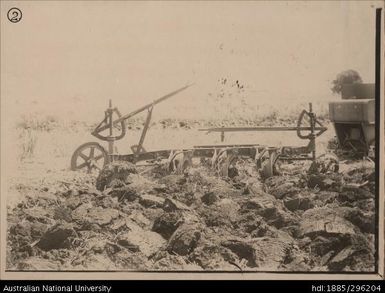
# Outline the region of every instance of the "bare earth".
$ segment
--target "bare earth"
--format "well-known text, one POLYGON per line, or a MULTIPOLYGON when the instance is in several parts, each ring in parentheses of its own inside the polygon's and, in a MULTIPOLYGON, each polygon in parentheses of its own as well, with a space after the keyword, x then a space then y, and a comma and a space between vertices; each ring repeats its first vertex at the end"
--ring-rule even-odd
MULTIPOLYGON (((281 175, 263 180, 251 161, 244 159, 238 161, 238 176, 231 179, 217 177, 210 168, 200 164, 190 169, 183 175, 169 174, 160 167, 145 167, 133 169, 123 164, 119 167, 123 175, 118 178, 99 177, 96 185, 96 175, 69 171, 69 160, 73 150, 82 143, 94 140, 84 131, 56 130, 49 132, 38 132, 36 150, 33 155, 15 166, 9 179, 8 210, 7 270, 111 270, 134 271, 174 270, 267 271, 374 271, 375 211, 373 165, 370 161, 341 160, 338 172, 308 174, 310 163, 294 163, 281 165, 281 175)), ((147 142, 148 149, 174 148, 219 142, 219 137, 197 132, 193 129, 165 127, 149 134, 147 142), (180 144, 170 146, 170 141, 180 144)), ((276 134, 237 134, 226 138, 241 143, 256 142, 272 145, 305 145, 307 141, 298 140, 294 133, 276 134)), ((330 124, 329 131, 317 141, 318 155, 327 152, 327 142, 334 134, 330 124)), ((118 145, 122 154, 128 152, 126 141, 118 145)), ((138 138, 139 130, 130 133, 130 142, 138 138)))

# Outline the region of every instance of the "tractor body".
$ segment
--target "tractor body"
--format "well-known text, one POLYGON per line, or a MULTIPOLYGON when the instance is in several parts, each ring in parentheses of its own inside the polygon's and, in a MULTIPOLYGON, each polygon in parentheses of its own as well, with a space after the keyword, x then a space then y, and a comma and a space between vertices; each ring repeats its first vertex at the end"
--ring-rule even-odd
POLYGON ((330 119, 334 126, 338 142, 339 147, 343 149, 353 150, 359 153, 367 154, 372 146, 374 146, 375 140, 375 88, 374 84, 350 84, 342 86, 341 96, 342 100, 329 103, 329 113, 330 119))

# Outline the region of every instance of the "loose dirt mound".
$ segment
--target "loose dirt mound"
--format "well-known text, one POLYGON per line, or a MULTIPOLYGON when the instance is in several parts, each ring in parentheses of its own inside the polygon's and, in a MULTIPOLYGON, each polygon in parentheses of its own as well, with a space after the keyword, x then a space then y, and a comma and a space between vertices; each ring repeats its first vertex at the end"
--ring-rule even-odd
POLYGON ((102 171, 94 184, 90 178, 72 185, 58 183, 57 187, 47 186, 37 186, 28 190, 23 201, 8 212, 7 268, 23 270, 189 270, 318 271, 374 271, 374 234, 375 228, 373 183, 370 175, 374 168, 358 163, 342 164, 338 174, 334 168, 313 168, 313 172, 307 173, 305 167, 287 168, 284 175, 273 177, 263 181, 247 162, 240 164, 238 175, 231 179, 215 177, 206 167, 192 168, 184 175, 168 175, 160 177, 156 170, 140 174, 132 164, 115 162, 102 171))
POLYGON ((99 191, 103 191, 106 188, 119 187, 127 183, 128 175, 137 173, 136 169, 134 165, 128 162, 116 161, 109 164, 104 168, 100 172, 96 181, 96 187, 99 191))

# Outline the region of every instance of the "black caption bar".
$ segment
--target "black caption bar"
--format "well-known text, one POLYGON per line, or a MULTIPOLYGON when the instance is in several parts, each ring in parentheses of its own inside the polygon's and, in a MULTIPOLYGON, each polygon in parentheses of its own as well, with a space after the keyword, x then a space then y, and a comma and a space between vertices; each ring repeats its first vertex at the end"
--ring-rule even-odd
POLYGON ((73 293, 84 292, 82 293, 91 292, 109 293, 124 292, 142 292, 148 290, 155 290, 151 292, 160 292, 165 289, 168 292, 184 292, 187 288, 190 290, 208 291, 219 290, 236 290, 236 292, 266 292, 266 290, 278 290, 278 292, 291 292, 291 290, 296 290, 293 292, 312 292, 317 293, 352 292, 359 293, 363 292, 374 293, 385 292, 384 281, 312 281, 308 280, 304 281, 278 281, 274 280, 268 281, 170 281, 165 281, 1 281, 1 292, 69 292, 73 293))

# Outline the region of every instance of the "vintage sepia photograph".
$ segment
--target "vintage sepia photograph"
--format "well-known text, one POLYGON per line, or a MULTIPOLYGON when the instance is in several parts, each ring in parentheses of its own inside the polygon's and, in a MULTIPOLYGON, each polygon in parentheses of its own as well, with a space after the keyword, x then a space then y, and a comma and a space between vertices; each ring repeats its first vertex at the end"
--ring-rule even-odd
POLYGON ((77 275, 130 278, 150 275, 159 278, 199 276, 204 279, 231 273, 231 278, 257 278, 274 274, 281 278, 322 274, 326 278, 384 277, 384 173, 383 169, 384 141, 383 51, 384 1, 1 1, 1 276, 18 278, 38 276, 44 278, 77 275))

